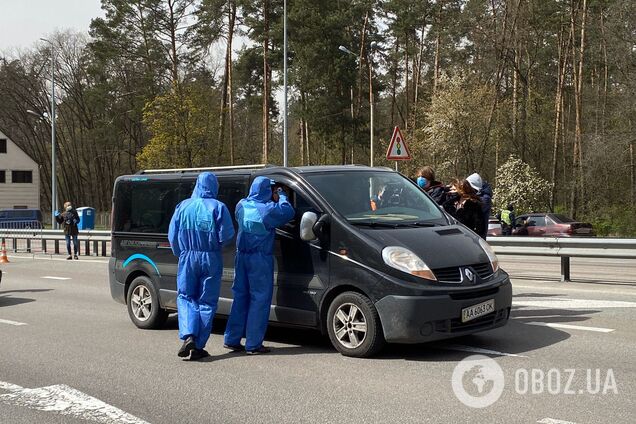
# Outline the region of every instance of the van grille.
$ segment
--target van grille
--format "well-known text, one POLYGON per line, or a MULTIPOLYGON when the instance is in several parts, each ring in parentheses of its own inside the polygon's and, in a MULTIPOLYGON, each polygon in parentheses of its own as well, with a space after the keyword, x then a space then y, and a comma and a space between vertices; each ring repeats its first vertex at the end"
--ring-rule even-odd
POLYGON ((461 275, 461 268, 469 267, 482 279, 486 279, 493 274, 492 269, 490 263, 486 262, 484 263, 475 264, 462 267, 451 267, 434 269, 432 270, 436 277, 438 281, 456 282, 460 282, 462 280, 461 275))

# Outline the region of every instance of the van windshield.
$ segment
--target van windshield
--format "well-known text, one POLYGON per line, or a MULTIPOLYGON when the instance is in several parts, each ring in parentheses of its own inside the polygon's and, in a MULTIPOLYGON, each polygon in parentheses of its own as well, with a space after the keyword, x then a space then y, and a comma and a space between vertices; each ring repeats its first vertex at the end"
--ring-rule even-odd
POLYGON ((412 225, 448 225, 443 213, 432 200, 428 197, 413 183, 398 173, 375 171, 344 171, 321 174, 308 174, 305 178, 334 208, 352 224, 367 225, 387 225, 391 226, 412 225))

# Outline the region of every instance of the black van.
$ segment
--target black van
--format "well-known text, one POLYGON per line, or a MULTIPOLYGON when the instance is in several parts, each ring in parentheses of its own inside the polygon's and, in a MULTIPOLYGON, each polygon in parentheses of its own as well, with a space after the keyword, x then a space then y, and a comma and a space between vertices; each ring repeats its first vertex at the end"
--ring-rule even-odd
MULTIPOLYGON (((509 318, 512 293, 509 277, 498 265, 497 258, 486 242, 447 215, 409 179, 389 169, 358 166, 323 166, 291 168, 260 166, 256 167, 210 168, 219 178, 219 199, 226 204, 233 216, 236 203, 247 194, 252 180, 258 176, 266 176, 289 187, 296 217, 277 233, 275 248, 275 284, 269 322, 285 325, 315 328, 328 334, 333 345, 344 355, 365 357, 376 353, 385 342, 416 343, 464 335, 503 326, 509 318)), ((191 194, 200 169, 145 171, 135 175, 119 177, 115 182, 113 204, 112 255, 109 265, 110 288, 113 299, 127 305, 131 320, 140 328, 157 328, 163 324, 169 312, 176 312, 176 285, 177 259, 172 254, 167 237, 169 223, 176 204, 191 194)), ((218 315, 230 315, 235 245, 224 249, 224 267, 218 315)))

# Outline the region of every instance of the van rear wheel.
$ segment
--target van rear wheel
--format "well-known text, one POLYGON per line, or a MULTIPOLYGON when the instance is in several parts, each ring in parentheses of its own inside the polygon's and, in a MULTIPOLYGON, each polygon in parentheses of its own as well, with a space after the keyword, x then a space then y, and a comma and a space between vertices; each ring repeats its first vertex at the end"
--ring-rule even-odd
POLYGON ((346 292, 337 296, 332 302, 328 310, 327 325, 329 337, 334 347, 343 355, 354 357, 369 357, 375 354, 384 346, 385 342, 378 312, 372 302, 365 296, 356 292, 346 292))
POLYGON ((150 278, 143 276, 139 276, 134 279, 129 288, 127 296, 127 307, 129 315, 134 324, 139 328, 146 329, 154 329, 161 328, 164 324, 168 316, 168 312, 161 308, 157 292, 150 278))

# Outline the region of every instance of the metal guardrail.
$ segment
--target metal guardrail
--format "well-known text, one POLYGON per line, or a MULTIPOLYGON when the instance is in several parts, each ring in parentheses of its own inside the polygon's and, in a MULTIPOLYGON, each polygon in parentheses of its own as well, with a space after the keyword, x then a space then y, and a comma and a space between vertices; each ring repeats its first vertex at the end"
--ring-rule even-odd
MULTIPOLYGON (((60 243, 65 244, 65 237, 63 231, 59 230, 37 229, 0 229, 0 239, 5 244, 7 249, 15 253, 19 252, 51 254, 60 254, 60 243)), ((80 253, 86 256, 95 255, 107 256, 107 246, 111 241, 111 231, 101 231, 87 230, 79 232, 80 253)))
MULTIPOLYGON (((561 258, 561 281, 570 281, 570 257, 595 258, 636 259, 636 239, 582 238, 530 237, 491 237, 487 239, 497 255, 548 256, 561 258)), ((6 248, 14 252, 25 251, 30 253, 39 252, 60 254, 60 242, 66 242, 62 230, 48 230, 0 229, 0 239, 8 244, 6 248)), ((111 231, 80 231, 79 239, 80 245, 84 245, 83 254, 89 256, 91 252, 95 255, 107 256, 107 246, 111 241, 111 231)))
POLYGON ((527 237, 492 237, 487 239, 497 255, 520 255, 561 257, 561 281, 571 281, 570 257, 593 258, 636 259, 636 239, 585 238, 527 237))

